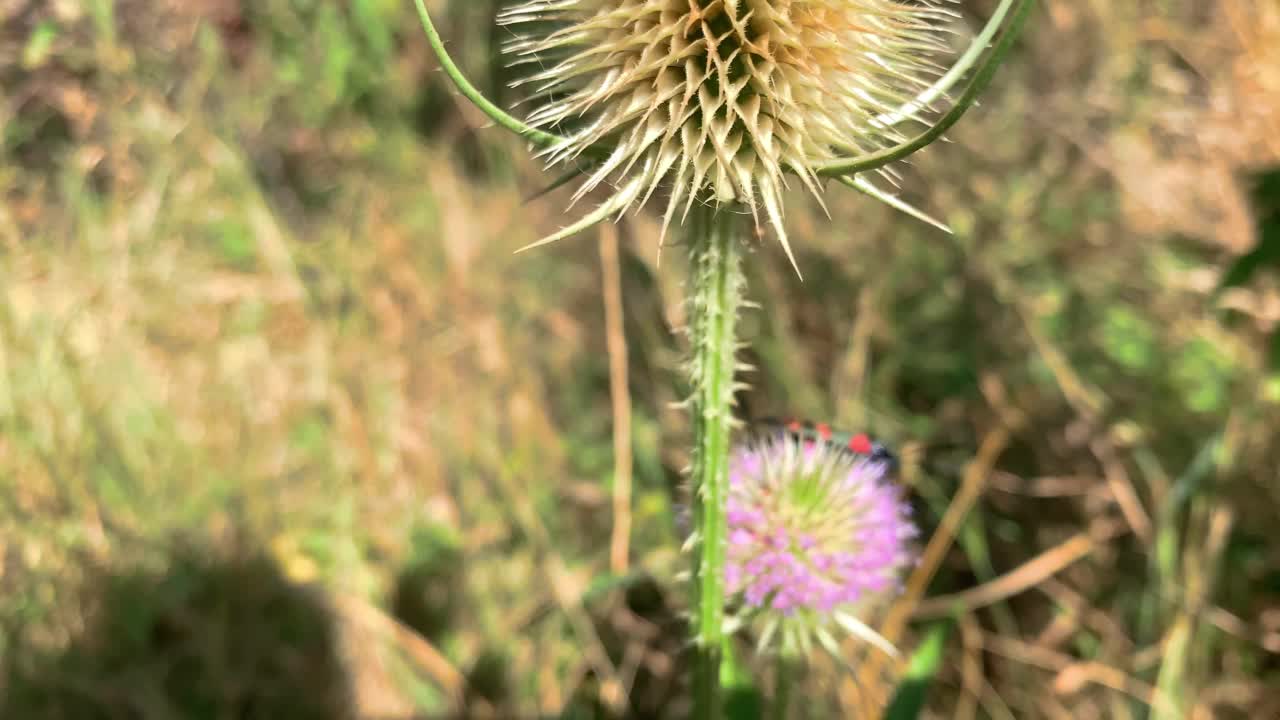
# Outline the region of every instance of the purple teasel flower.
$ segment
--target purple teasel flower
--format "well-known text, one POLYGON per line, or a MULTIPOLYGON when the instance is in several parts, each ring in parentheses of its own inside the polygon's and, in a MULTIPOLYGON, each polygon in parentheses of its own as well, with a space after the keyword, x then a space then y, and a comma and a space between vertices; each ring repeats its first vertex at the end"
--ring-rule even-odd
POLYGON ((737 600, 740 608, 730 623, 732 630, 750 621, 760 621, 760 649, 768 649, 777 641, 776 649, 787 655, 808 654, 815 639, 837 657, 839 647, 829 630, 839 627, 894 655, 895 649, 860 618, 902 592, 901 575, 917 561, 913 541, 919 533, 910 518, 911 509, 889 477, 890 461, 849 452, 839 446, 786 434, 751 440, 735 449, 730 458, 725 577, 726 595, 737 600))

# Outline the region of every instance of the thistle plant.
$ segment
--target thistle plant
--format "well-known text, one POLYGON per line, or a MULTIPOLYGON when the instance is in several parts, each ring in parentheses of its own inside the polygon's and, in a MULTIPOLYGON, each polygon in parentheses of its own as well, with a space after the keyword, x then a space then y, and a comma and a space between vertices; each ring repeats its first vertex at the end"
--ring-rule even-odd
MULTIPOLYGON (((510 63, 523 71, 518 82, 533 108, 524 122, 497 107, 468 82, 450 58, 422 0, 415 0, 426 34, 443 67, 460 91, 496 122, 529 141, 548 165, 569 170, 566 179, 583 176, 572 201, 599 194, 603 200, 565 227, 521 249, 547 245, 661 198, 662 242, 673 225, 683 229, 690 258, 689 321, 694 515, 692 593, 694 645, 699 657, 694 679, 695 717, 720 717, 719 664, 725 629, 725 587, 748 592, 737 586, 747 568, 733 560, 747 529, 732 524, 726 510, 735 491, 729 484, 737 340, 734 328, 746 294, 740 255, 747 221, 774 234, 797 275, 801 272, 784 227, 784 191, 794 184, 822 202, 823 183, 830 177, 921 218, 929 219, 870 181, 872 170, 892 180, 888 165, 932 143, 959 119, 990 80, 1031 7, 1032 0, 1003 0, 967 49, 948 65, 955 15, 948 0, 524 0, 500 14, 498 21, 511 32, 504 50, 510 63), (952 98, 953 91, 965 77, 968 84, 952 98)), ((870 464, 837 471, 834 465, 823 472, 865 479, 851 483, 864 490, 838 491, 834 480, 824 486, 834 502, 861 502, 879 483, 870 464)), ((849 585, 829 596, 834 607, 871 588, 858 585, 869 578, 832 569, 823 581, 849 585)), ((758 600, 806 607, 810 598, 778 587, 758 600)), ((779 622, 778 629, 786 637, 794 623, 779 622)))

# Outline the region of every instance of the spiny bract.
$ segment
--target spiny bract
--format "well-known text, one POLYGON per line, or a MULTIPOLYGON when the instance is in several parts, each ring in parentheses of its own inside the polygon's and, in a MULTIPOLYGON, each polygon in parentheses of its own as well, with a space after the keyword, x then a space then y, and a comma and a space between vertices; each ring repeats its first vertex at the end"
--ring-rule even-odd
POLYGON ((591 173, 574 200, 605 182, 615 187, 611 198, 582 221, 536 244, 549 243, 644 202, 662 185, 669 189, 662 232, 696 202, 742 204, 759 220, 761 210, 791 256, 782 222, 782 192, 790 172, 817 196, 815 164, 874 151, 903 139, 892 126, 920 109, 911 102, 941 73, 933 59, 946 52, 944 22, 951 14, 935 0, 529 0, 502 13, 501 22, 516 33, 505 49, 527 73, 517 84, 529 85, 537 107, 528 118, 530 125, 562 133, 564 141, 544 151, 549 163, 592 160, 591 173))

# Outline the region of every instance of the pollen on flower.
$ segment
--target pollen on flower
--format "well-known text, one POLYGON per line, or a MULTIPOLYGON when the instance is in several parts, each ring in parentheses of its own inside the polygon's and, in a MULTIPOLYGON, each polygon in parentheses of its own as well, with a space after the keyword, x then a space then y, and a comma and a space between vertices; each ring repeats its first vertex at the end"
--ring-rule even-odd
POLYGON ((866 609, 883 603, 899 591, 902 574, 915 560, 912 542, 918 533, 910 518, 910 507, 887 477, 888 462, 847 453, 834 444, 807 442, 788 434, 742 445, 731 455, 727 515, 728 540, 725 579, 727 593, 739 599, 748 613, 770 615, 783 620, 822 624, 824 618, 856 616, 866 609))
POLYGON ((820 190, 815 164, 873 151, 903 139, 885 117, 901 112, 942 70, 932 59, 946 52, 943 0, 904 2, 896 0, 528 0, 503 13, 501 21, 516 33, 506 49, 526 72, 523 81, 536 107, 528 117, 529 124, 561 133, 566 140, 544 151, 549 163, 591 160, 590 173, 574 200, 604 183, 614 187, 611 198, 580 222, 543 241, 549 242, 646 202, 660 186, 668 191, 662 231, 697 203, 736 203, 748 209, 759 222, 763 214, 791 257, 783 225, 782 193, 790 174, 817 196, 820 190))

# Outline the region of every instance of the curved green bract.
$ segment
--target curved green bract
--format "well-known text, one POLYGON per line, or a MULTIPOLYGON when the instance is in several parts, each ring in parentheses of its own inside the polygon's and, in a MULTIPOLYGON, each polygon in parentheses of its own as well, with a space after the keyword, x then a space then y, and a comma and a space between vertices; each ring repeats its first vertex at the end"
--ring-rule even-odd
POLYGON ((874 122, 887 126, 892 126, 913 115, 947 93, 974 65, 982 56, 1003 23, 1012 5, 1011 1, 1005 0, 995 11, 981 31, 972 41, 967 49, 948 71, 930 86, 910 101, 891 113, 886 113, 876 117, 874 122))
MULTIPOLYGON (((931 93, 943 92, 978 59, 981 50, 994 36, 1012 11, 1012 20, 953 107, 929 128, 914 138, 901 144, 859 157, 834 160, 817 164, 814 169, 821 176, 845 176, 873 170, 906 157, 934 142, 958 122, 987 87, 1019 34, 1034 4, 1034 0, 1002 0, 981 33, 976 37, 970 48, 942 79, 920 97, 885 118, 887 125, 896 124, 906 109, 933 99, 931 93)), ((548 147, 568 142, 564 137, 535 128, 510 115, 488 99, 467 79, 448 53, 423 0, 414 0, 420 20, 429 42, 443 69, 460 92, 496 123, 537 145, 548 147)))
POLYGON ((884 203, 895 209, 930 225, 949 234, 953 234, 952 230, 944 223, 930 216, 894 195, 879 189, 862 176, 840 176, 836 179, 844 185, 859 191, 884 203))
POLYGON ((815 169, 820 176, 840 176, 873 170, 906 157, 934 142, 959 121, 989 84, 1021 30, 1034 4, 1034 0, 1003 0, 983 31, 989 38, 1001 24, 1015 2, 1019 3, 1008 25, 1001 37, 953 107, 926 131, 909 141, 880 151, 856 158, 836 160, 818 164, 815 169))
POLYGON ((565 142, 565 138, 532 127, 507 113, 485 97, 477 88, 468 81, 446 50, 443 41, 435 27, 426 8, 424 0, 415 0, 419 17, 431 47, 438 59, 442 68, 462 94, 497 124, 538 145, 549 146, 565 142))

